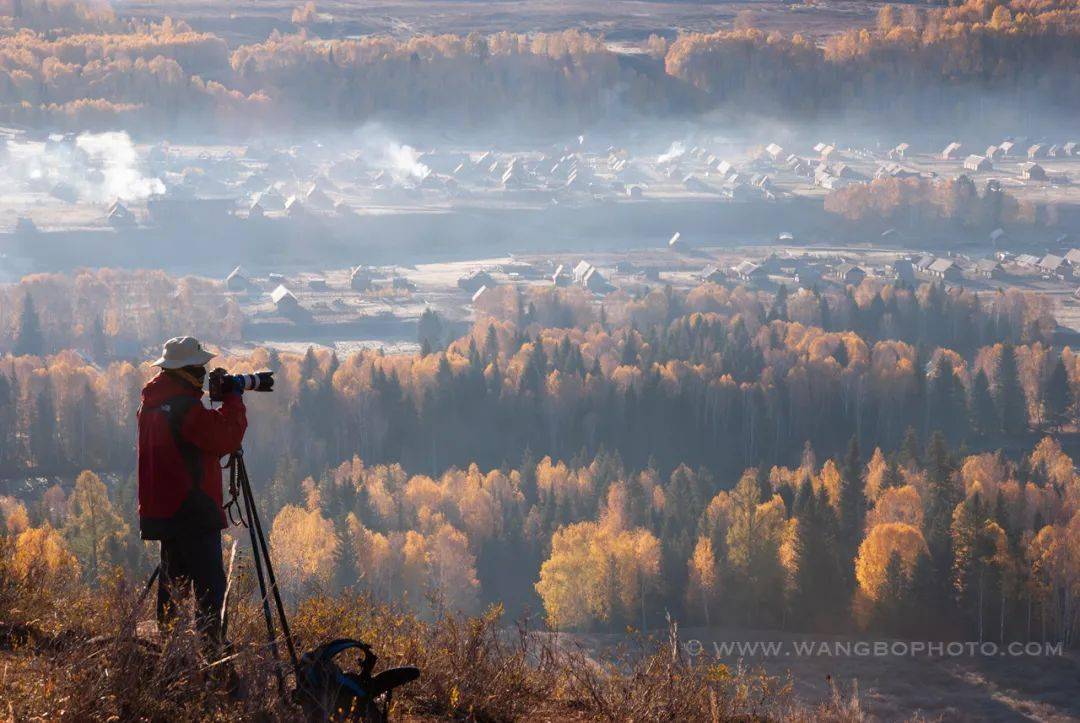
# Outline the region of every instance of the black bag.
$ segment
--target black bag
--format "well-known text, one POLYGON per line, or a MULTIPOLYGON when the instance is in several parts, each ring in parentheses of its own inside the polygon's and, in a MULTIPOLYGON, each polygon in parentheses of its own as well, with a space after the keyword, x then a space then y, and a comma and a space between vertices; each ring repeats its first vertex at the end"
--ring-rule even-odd
POLYGON ((341 638, 328 642, 301 656, 297 687, 293 694, 294 701, 300 705, 309 721, 343 720, 382 723, 388 720, 388 712, 393 689, 417 679, 421 673, 418 668, 410 666, 387 669, 372 677, 377 658, 369 646, 361 641, 341 638), (345 672, 333 659, 342 652, 354 648, 359 649, 362 655, 359 673, 345 672))

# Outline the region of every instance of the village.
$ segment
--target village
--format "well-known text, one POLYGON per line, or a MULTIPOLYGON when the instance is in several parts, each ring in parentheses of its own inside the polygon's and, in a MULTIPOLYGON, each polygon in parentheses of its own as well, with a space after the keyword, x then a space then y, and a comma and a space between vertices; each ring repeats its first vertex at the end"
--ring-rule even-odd
POLYGON ((245 146, 132 144, 123 174, 83 136, 52 134, 39 139, 9 128, 0 147, 2 170, 15 187, 0 203, 0 280, 13 281, 37 268, 89 265, 151 266, 223 280, 245 315, 244 344, 270 344, 290 348, 315 343, 346 350, 367 345, 406 350, 417 347, 416 322, 427 309, 437 312, 449 338, 472 322, 486 292, 499 285, 581 286, 598 303, 615 291, 637 296, 667 286, 686 288, 705 282, 748 285, 767 290, 859 285, 865 279, 916 285, 930 281, 987 292, 1014 287, 1054 297, 1063 326, 1080 329, 1080 241, 1073 233, 1080 204, 1080 150, 1074 140, 1012 138, 988 147, 955 140, 943 146, 780 142, 754 143, 706 135, 632 151, 582 136, 542 150, 415 149, 387 138, 289 145, 262 140, 245 146), (1055 228, 1008 229, 939 238, 891 229, 854 239, 832 232, 821 210, 824 195, 853 183, 886 176, 953 179, 963 175, 982 187, 1006 187, 1017 199, 1056 206, 1059 222, 1055 228))
POLYGON ((416 149, 392 140, 290 144, 254 143, 244 146, 138 145, 131 168, 142 188, 126 188, 107 177, 112 161, 90 157, 80 136, 52 134, 39 139, 15 129, 0 129, 0 166, 14 183, 0 207, 0 232, 168 226, 185 220, 229 217, 256 225, 275 220, 345 222, 365 214, 388 214, 422 208, 433 212, 475 207, 521 209, 547 206, 632 203, 648 200, 693 200, 705 202, 757 203, 796 198, 818 199, 849 184, 882 177, 955 178, 963 173, 979 185, 998 184, 1022 201, 1080 206, 1080 148, 1075 140, 1010 138, 988 145, 956 140, 941 147, 900 142, 891 146, 823 141, 761 142, 698 133, 700 144, 677 140, 658 152, 653 148, 632 150, 583 136, 539 150, 525 151, 468 148, 416 149))
POLYGON ((583 256, 570 253, 521 255, 409 266, 359 266, 315 272, 249 274, 239 266, 222 281, 245 314, 244 346, 266 345, 295 350, 313 342, 343 351, 364 347, 404 350, 418 349, 417 322, 425 310, 437 313, 448 340, 484 314, 486 296, 498 286, 578 287, 598 306, 614 292, 636 297, 667 287, 686 290, 707 282, 767 291, 856 287, 863 283, 918 285, 932 282, 988 294, 1011 288, 1045 294, 1056 301, 1062 343, 1074 343, 1080 334, 1080 247, 1040 257, 1003 251, 980 258, 962 254, 932 254, 854 247, 798 246, 791 234, 782 234, 773 244, 731 248, 689 245, 677 231, 668 241, 652 248, 599 252, 583 256))

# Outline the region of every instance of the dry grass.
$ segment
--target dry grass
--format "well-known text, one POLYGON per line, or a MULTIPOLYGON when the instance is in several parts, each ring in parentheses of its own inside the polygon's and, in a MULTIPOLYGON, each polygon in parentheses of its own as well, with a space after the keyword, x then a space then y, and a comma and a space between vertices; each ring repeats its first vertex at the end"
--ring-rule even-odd
MULTIPOLYGON (((300 651, 336 636, 355 637, 368 641, 381 656, 380 665, 415 664, 423 671, 420 680, 404 687, 395 698, 391 717, 398 720, 576 721, 862 720, 858 700, 839 697, 817 709, 802 708, 792 700, 789 683, 758 673, 731 670, 721 665, 694 665, 676 653, 676 642, 641 640, 637 648, 601 661, 547 633, 506 626, 497 607, 474 619, 447 613, 433 620, 422 620, 407 610, 370 602, 362 596, 347 594, 306 598, 290 616, 300 651)), ((250 579, 241 575, 229 630, 235 648, 230 659, 250 690, 245 700, 232 700, 221 685, 223 663, 204 660, 189 618, 165 636, 148 631, 155 626, 137 622, 151 615, 150 601, 137 610, 138 585, 118 573, 93 590, 71 580, 61 586, 43 576, 15 576, 0 558, 0 719, 137 720, 297 720, 298 712, 279 699, 260 609, 250 579)))

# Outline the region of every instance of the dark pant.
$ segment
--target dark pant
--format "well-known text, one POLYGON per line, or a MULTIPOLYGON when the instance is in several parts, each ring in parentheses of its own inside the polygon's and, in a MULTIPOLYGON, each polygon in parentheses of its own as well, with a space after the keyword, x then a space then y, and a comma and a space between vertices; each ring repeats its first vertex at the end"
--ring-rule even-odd
POLYGON ((157 603, 157 615, 159 623, 164 626, 175 618, 177 605, 193 588, 196 596, 196 623, 208 642, 214 645, 221 644, 221 611, 225 596, 226 582, 222 559, 220 530, 194 530, 161 541, 161 561, 157 603))

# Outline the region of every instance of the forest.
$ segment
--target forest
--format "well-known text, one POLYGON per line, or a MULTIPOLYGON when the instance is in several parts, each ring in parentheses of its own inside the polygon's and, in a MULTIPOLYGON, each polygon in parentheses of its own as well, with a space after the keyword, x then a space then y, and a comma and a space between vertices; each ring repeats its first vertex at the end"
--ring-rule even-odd
POLYGON ((928 229, 942 222, 961 229, 992 229, 1005 224, 1016 226, 1042 224, 1048 226, 1056 225, 1060 218, 1060 211, 1055 204, 1036 205, 1029 200, 1020 200, 1000 187, 1000 183, 991 183, 980 193, 969 176, 961 175, 954 179, 901 178, 887 177, 856 183, 831 191, 825 198, 824 207, 827 212, 837 215, 853 225, 876 223, 883 225, 895 224, 910 229, 928 229))
POLYGON ((818 46, 801 36, 758 30, 751 24, 707 34, 685 33, 672 40, 652 36, 637 57, 616 53, 601 37, 574 30, 551 33, 325 39, 309 34, 302 11, 294 16, 296 33, 274 32, 263 42, 230 47, 223 38, 166 18, 160 23, 118 20, 106 6, 69 1, 17 0, 18 14, 10 1, 0 7, 7 28, 0 35, 0 121, 40 127, 86 130, 121 125, 134 131, 211 130, 237 134, 271 128, 310 128, 312 124, 354 123, 370 119, 431 119, 431 112, 469 127, 484 127, 512 120, 570 127, 635 113, 647 118, 721 110, 739 116, 764 114, 807 119, 848 115, 869 120, 969 121, 972 113, 987 113, 986 98, 1003 118, 1023 117, 1023 109, 1034 102, 1066 113, 1076 111, 1080 80, 1073 70, 1080 59, 1080 6, 1076 0, 969 0, 953 8, 883 7, 874 29, 842 31, 818 46))
MULTIPOLYGON (((280 380, 273 394, 246 396, 252 423, 244 447, 284 585, 292 600, 349 587, 384 601, 406 600, 433 615, 443 609, 477 612, 496 601, 512 614, 538 610, 555 629, 608 630, 662 627, 665 609, 682 620, 816 631, 872 629, 901 634, 968 634, 994 640, 1055 640, 1073 644, 1080 620, 1080 481, 1061 443, 1075 434, 1080 357, 1050 344, 1054 321, 1045 298, 1014 291, 977 294, 957 288, 871 284, 835 291, 762 292, 707 283, 687 292, 657 290, 638 298, 619 292, 594 305, 578 290, 500 288, 488 298, 470 335, 411 355, 256 352, 222 361, 231 369, 274 368, 280 380)), ((34 496, 0 499, 0 520, 26 564, 53 549, 58 574, 98 580, 114 567, 149 571, 151 554, 134 532, 133 425, 139 389, 154 369, 122 360, 95 362, 87 352, 65 349, 41 355, 7 355, 0 362, 0 465, 4 476, 56 477, 34 496)), ((50 287, 26 285, 11 337, 23 349, 41 342, 34 307, 50 287)))

